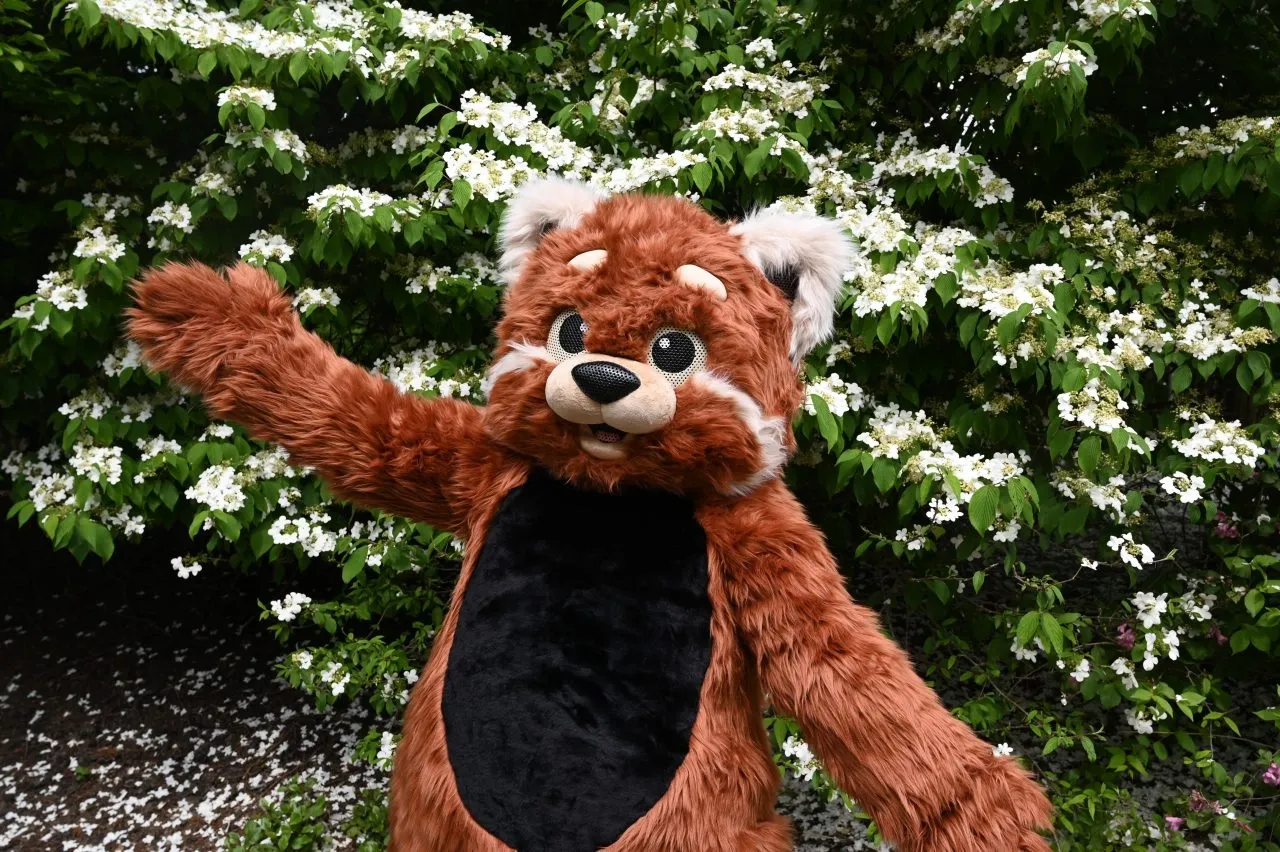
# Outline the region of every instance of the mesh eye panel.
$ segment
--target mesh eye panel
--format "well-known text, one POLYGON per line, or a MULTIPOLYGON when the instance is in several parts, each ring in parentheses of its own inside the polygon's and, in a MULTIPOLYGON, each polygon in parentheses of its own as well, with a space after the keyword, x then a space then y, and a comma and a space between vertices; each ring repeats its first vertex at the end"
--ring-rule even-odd
POLYGON ((587 325, 576 311, 569 310, 558 315, 550 329, 546 346, 549 354, 558 362, 562 361, 585 350, 584 341, 587 325))
POLYGON ((679 386, 693 374, 707 369, 707 352, 704 342, 694 333, 669 326, 664 326, 658 330, 649 347, 648 358, 650 365, 660 370, 673 386, 679 386))

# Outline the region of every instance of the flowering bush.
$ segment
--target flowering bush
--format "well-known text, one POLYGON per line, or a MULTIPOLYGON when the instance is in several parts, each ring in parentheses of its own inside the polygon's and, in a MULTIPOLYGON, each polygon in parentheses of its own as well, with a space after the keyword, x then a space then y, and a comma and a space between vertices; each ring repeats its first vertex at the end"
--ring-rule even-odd
MULTIPOLYGON (((47 13, 0 2, 0 95, 10 116, 0 229, 14 247, 0 397, 12 523, 38 523, 56 548, 107 561, 120 541, 185 527, 193 543, 171 563, 187 582, 216 582, 220 571, 274 569, 281 591, 261 615, 289 649, 279 671, 321 705, 361 699, 389 718, 357 754, 385 766, 395 751, 394 723, 428 650, 461 557, 448 534, 336 503, 317 479, 149 373, 119 334, 128 281, 144 266, 180 257, 261 265, 292 293, 306 323, 345 354, 414 393, 477 399, 502 286, 492 260, 494 229, 512 189, 541 172, 577 177, 607 190, 679 192, 726 216, 759 204, 818 209, 845 224, 859 247, 834 341, 811 357, 792 480, 848 567, 855 592, 875 608, 960 716, 1038 770, 1055 796, 1060 849, 1279 849, 1276 680, 1280 667, 1280 561, 1275 514, 1278 398, 1271 361, 1280 327, 1280 73, 1276 13, 1262 0, 1175 3, 1171 0, 898 0, 890 4, 672 2, 499 4, 480 18, 371 2, 76 0, 47 13)), ((793 722, 769 718, 781 766, 822 787, 829 784, 793 722)))

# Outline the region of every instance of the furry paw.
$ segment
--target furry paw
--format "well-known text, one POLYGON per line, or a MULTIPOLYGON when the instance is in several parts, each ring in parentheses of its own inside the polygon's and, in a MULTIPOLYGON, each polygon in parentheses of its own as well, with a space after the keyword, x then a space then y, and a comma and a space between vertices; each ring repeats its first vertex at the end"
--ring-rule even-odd
POLYGON ((1049 852, 1049 843, 1039 832, 1051 828, 1052 807, 1042 789, 1011 759, 993 757, 986 772, 973 779, 973 784, 965 800, 953 803, 936 818, 923 826, 918 838, 901 846, 902 852, 1049 852))
POLYGON ((241 263, 231 269, 227 277, 200 263, 171 263, 146 272, 133 287, 134 305, 127 313, 127 335, 140 346, 147 362, 156 370, 170 373, 176 381, 202 392, 215 382, 225 362, 246 343, 287 328, 296 321, 291 305, 266 272, 241 263))

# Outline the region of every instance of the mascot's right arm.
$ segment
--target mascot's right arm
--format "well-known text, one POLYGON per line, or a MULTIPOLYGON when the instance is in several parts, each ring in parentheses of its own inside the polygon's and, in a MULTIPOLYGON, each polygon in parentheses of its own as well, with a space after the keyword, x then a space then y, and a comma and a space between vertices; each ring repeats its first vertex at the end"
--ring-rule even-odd
POLYGON ((455 400, 429 400, 400 392, 393 384, 338 356, 327 343, 303 327, 290 301, 265 271, 243 263, 231 268, 226 277, 201 264, 173 264, 147 272, 134 287, 135 306, 129 311, 128 335, 141 346, 150 365, 200 394, 211 414, 243 424, 253 437, 282 445, 297 464, 314 467, 338 497, 462 533, 466 507, 460 503, 456 478, 461 454, 482 447, 481 418, 475 406, 455 400))

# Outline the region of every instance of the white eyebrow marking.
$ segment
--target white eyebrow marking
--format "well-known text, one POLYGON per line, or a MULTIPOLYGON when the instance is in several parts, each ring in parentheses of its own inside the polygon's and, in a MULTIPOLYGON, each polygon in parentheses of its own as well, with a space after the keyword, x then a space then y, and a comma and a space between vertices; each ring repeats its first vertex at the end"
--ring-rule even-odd
POLYGON ((567 265, 573 268, 581 270, 590 270, 602 264, 607 259, 607 251, 603 249, 596 249, 579 254, 570 260, 567 265))
POLYGON ((727 299, 727 291, 722 281, 717 277, 701 267, 690 264, 686 264, 676 268, 674 276, 677 281, 686 285, 707 290, 718 300, 723 301, 727 299))

